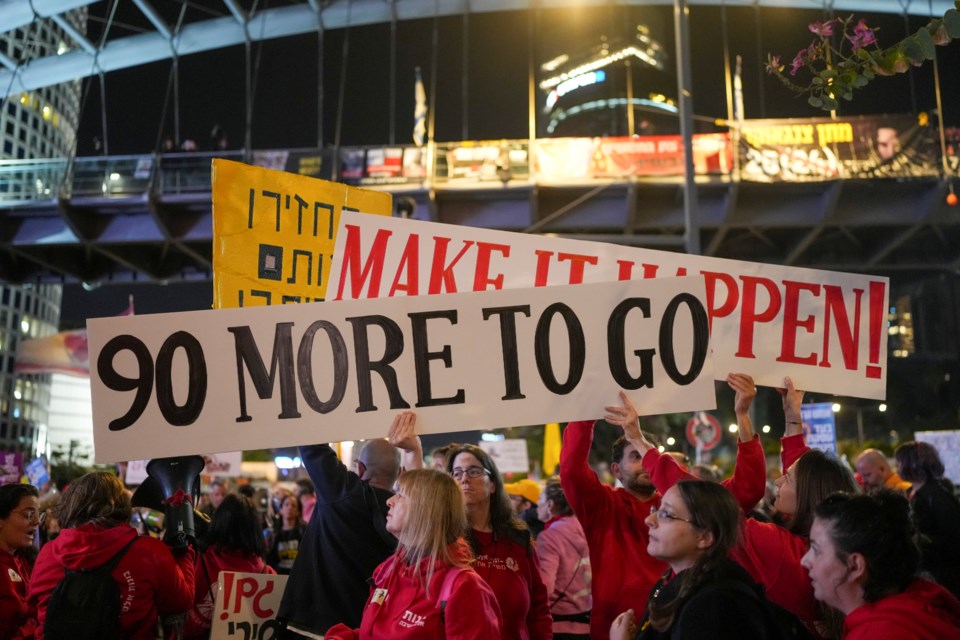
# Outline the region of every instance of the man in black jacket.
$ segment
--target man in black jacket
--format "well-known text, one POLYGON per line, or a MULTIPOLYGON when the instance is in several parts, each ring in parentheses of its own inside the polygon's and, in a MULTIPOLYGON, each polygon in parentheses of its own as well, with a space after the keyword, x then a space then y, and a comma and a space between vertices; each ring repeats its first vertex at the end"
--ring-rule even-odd
POLYGON ((396 538, 386 530, 387 501, 400 471, 400 459, 392 442, 423 461, 419 440, 413 433, 414 415, 408 411, 395 417, 390 433, 390 441, 378 439, 368 441, 361 451, 357 463, 357 472, 350 471, 341 463, 333 449, 327 444, 300 447, 300 456, 315 486, 317 501, 285 589, 277 617, 286 622, 288 638, 321 638, 330 627, 342 622, 353 628, 359 628, 363 609, 369 594, 368 580, 376 567, 396 550, 396 538))

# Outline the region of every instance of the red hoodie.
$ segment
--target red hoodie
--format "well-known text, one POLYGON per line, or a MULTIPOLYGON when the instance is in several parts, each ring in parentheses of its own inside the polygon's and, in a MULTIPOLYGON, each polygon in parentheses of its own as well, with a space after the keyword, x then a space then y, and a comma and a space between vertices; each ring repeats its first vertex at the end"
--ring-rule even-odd
MULTIPOLYGON (((402 552, 398 551, 375 569, 372 580, 371 594, 364 609, 360 629, 354 630, 343 624, 337 624, 323 636, 329 640, 389 639, 394 640, 488 640, 500 637, 501 627, 500 609, 493 591, 472 568, 462 569, 454 579, 442 616, 438 605, 445 578, 453 569, 437 561, 431 579, 429 593, 424 588, 422 573, 404 564, 402 552)), ((456 551, 464 556, 470 555, 466 543, 461 540, 456 551)))
POLYGON ((183 640, 201 640, 209 637, 214 609, 213 593, 221 571, 252 573, 277 574, 275 570, 264 563, 263 559, 255 555, 251 556, 243 553, 229 550, 218 551, 213 547, 209 547, 198 560, 195 572, 195 591, 194 606, 188 613, 183 632, 183 640))
MULTIPOLYGON (((153 640, 158 615, 186 612, 193 605, 194 591, 194 552, 192 548, 177 560, 163 542, 155 538, 141 537, 124 554, 113 573, 121 593, 120 636, 128 640, 153 640)), ((59 536, 41 549, 31 576, 29 602, 37 611, 39 623, 35 638, 42 640, 48 601, 52 592, 64 575, 64 568, 76 569, 97 567, 106 563, 131 540, 137 537, 136 530, 125 524, 104 529, 89 524, 73 529, 63 529, 59 536)))
POLYGON ((19 553, 12 554, 0 548, 0 639, 8 640, 23 637, 32 637, 32 630, 34 625, 32 612, 28 604, 27 597, 30 575, 30 566, 19 553))
POLYGON ((943 587, 923 579, 916 579, 904 592, 884 598, 872 604, 865 604, 851 612, 844 620, 843 635, 844 640, 945 640, 951 638, 960 638, 960 601, 943 587))

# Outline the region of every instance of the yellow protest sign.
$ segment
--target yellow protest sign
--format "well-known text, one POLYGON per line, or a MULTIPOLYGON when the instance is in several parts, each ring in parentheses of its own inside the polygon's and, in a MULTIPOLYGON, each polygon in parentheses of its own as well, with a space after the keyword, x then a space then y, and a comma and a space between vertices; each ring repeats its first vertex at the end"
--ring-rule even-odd
POLYGON ((224 159, 214 159, 212 172, 213 226, 214 309, 320 301, 325 297, 329 269, 340 213, 344 210, 390 216, 392 211, 392 196, 388 193, 368 190, 308 177, 256 167, 224 159))

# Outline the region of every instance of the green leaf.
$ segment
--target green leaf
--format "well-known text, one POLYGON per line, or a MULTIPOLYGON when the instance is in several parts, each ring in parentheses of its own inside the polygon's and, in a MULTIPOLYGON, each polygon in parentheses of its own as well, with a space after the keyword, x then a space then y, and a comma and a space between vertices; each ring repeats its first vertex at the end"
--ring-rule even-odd
POLYGON ((850 91, 848 91, 842 94, 842 98, 846 101, 852 101, 853 97, 853 93, 850 91))
POLYGON ((927 60, 931 60, 935 57, 936 53, 935 47, 931 33, 925 27, 920 28, 915 37, 922 50, 924 58, 927 60))
MULTIPOLYGON (((859 76, 854 80, 853 85, 856 88, 861 88, 865 86, 869 83, 869 79, 865 70, 864 74, 859 76)), ((873 75, 871 71, 870 73, 871 77, 873 75)))
POLYGON ((812 85, 819 86, 823 85, 824 81, 819 77, 816 77, 812 78, 811 83, 812 85))
POLYGON ((837 72, 831 68, 827 68, 820 72, 819 75, 823 80, 828 80, 837 77, 837 72))
POLYGON ((862 78, 864 78, 868 81, 873 79, 875 76, 875 74, 873 70, 868 68, 869 69, 864 69, 862 73, 862 78))
POLYGON ((908 58, 909 62, 915 66, 919 66, 927 59, 922 45, 919 41, 917 37, 911 37, 903 42, 903 54, 908 58))
POLYGON ((822 106, 823 102, 821 99, 815 96, 810 96, 808 99, 808 104, 813 107, 818 108, 822 106))
POLYGON ((950 9, 944 14, 943 23, 946 28, 948 35, 952 38, 960 38, 960 11, 954 9, 950 9))

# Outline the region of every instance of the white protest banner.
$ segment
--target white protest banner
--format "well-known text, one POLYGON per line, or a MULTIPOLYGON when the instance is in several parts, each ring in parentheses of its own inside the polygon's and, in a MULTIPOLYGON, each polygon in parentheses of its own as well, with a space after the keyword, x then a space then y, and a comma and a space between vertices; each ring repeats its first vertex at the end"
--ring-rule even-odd
POLYGON ((784 376, 790 375, 799 389, 883 400, 886 386, 888 278, 779 266, 606 244, 392 218, 343 213, 333 253, 327 299, 340 300, 547 286, 702 274, 705 279, 717 379, 724 379, 729 372, 747 372, 762 386, 782 386, 784 376))
POLYGON ((919 431, 914 434, 916 441, 928 443, 936 448, 945 468, 944 476, 948 478, 955 484, 960 484, 960 430, 943 430, 941 431, 919 431))
POLYGON ((419 434, 596 418, 606 405, 618 402, 618 389, 628 389, 632 400, 648 414, 712 408, 715 402, 703 278, 600 283, 589 287, 557 287, 316 304, 282 305, 89 320, 88 327, 96 462, 288 446, 385 436, 396 411, 415 409, 419 434))
POLYGON ((498 441, 481 441, 478 446, 491 456, 501 473, 530 473, 527 445, 526 439, 506 439, 498 441))
POLYGON ((281 627, 275 618, 289 576, 221 571, 219 575, 211 626, 210 640, 274 640, 280 637, 281 627))

